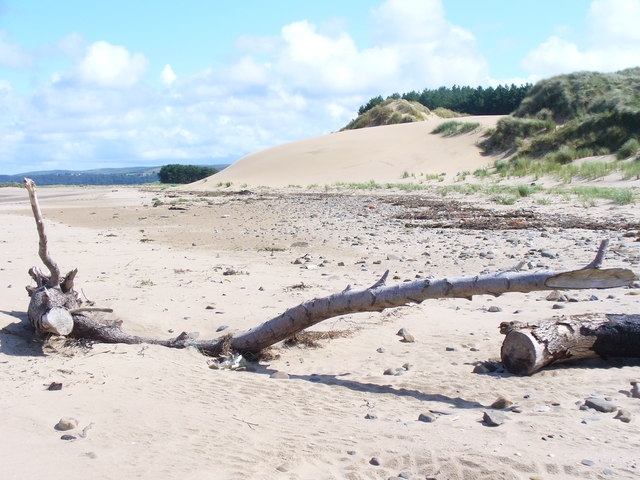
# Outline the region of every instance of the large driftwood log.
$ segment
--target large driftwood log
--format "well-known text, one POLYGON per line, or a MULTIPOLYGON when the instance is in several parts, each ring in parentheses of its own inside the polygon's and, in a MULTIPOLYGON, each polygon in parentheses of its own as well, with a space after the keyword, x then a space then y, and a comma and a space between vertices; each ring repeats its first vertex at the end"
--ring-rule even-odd
POLYGON ((640 315, 612 314, 583 314, 557 318, 542 322, 538 325, 529 325, 511 322, 501 324, 501 333, 506 334, 501 351, 501 359, 506 368, 513 373, 529 375, 554 362, 601 357, 640 357, 640 315))
MULTIPOLYGON (((510 292, 527 292, 556 289, 611 288, 629 285, 636 277, 629 269, 600 269, 607 245, 606 240, 602 243, 595 260, 582 269, 570 271, 545 271, 531 272, 509 271, 498 273, 455 278, 423 279, 398 285, 385 286, 388 271, 371 287, 361 290, 354 290, 349 287, 342 292, 308 301, 294 307, 256 327, 236 336, 205 340, 198 340, 195 335, 184 332, 177 337, 165 340, 134 336, 122 331, 118 322, 106 324, 97 321, 80 308, 81 301, 73 289, 73 281, 76 271, 71 272, 63 281, 59 282, 59 271, 48 255, 46 237, 33 182, 25 179, 32 203, 40 240, 40 256, 52 275, 48 277, 34 267, 32 276, 39 287, 29 288, 31 299, 29 318, 37 329, 46 323, 41 320, 48 317, 52 309, 59 308, 66 309, 73 318, 73 329, 70 336, 90 339, 101 342, 134 344, 143 343, 157 344, 175 348, 194 346, 204 353, 216 356, 229 349, 243 353, 256 353, 309 327, 329 318, 355 313, 381 311, 388 308, 420 303, 428 299, 441 298, 464 298, 471 299, 473 295, 499 295, 510 292), (53 289, 70 302, 54 300, 53 289)), ((40 331, 60 334, 65 334, 47 327, 40 331)))

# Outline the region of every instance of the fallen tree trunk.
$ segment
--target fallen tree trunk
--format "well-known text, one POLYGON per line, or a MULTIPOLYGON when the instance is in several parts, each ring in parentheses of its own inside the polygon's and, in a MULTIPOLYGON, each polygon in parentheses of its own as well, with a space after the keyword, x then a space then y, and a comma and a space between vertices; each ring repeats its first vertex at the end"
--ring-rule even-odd
POLYGON ((498 273, 454 278, 424 279, 392 286, 385 286, 388 271, 371 287, 361 290, 354 290, 349 287, 342 292, 305 302, 260 325, 241 334, 208 340, 197 340, 196 335, 184 332, 177 337, 165 340, 134 336, 122 331, 119 322, 105 324, 92 319, 81 306, 81 301, 73 288, 74 269, 63 281, 59 281, 59 271, 48 255, 46 236, 33 181, 25 178, 25 183, 29 191, 40 240, 40 256, 52 275, 48 277, 34 267, 30 272, 39 287, 26 287, 31 296, 29 317, 37 331, 64 335, 63 331, 40 327, 45 323, 39 320, 47 316, 55 308, 62 308, 68 311, 74 321, 70 336, 110 343, 148 343, 180 348, 192 345, 204 353, 215 356, 229 350, 245 353, 256 353, 309 327, 329 318, 355 313, 381 311, 388 308, 420 303, 427 299, 442 298, 464 298, 471 299, 473 295, 499 295, 510 292, 527 292, 556 289, 611 288, 629 285, 636 277, 630 269, 600 269, 606 250, 607 242, 603 241, 594 261, 582 269, 569 271, 545 271, 531 272, 509 271, 498 273))
POLYGON ((601 357, 640 357, 640 315, 612 314, 583 314, 551 319, 536 325, 529 325, 515 322, 501 323, 501 333, 506 334, 501 351, 501 358, 504 365, 511 373, 529 375, 554 362, 601 357))

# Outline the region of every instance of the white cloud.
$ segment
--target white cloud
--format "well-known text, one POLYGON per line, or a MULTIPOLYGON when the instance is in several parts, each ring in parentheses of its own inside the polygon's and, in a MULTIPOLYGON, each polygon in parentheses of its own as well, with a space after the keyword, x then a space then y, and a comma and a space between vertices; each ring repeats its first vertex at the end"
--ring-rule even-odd
POLYGON ((162 82, 166 85, 171 85, 175 80, 177 78, 171 66, 172 65, 166 64, 161 74, 161 78, 162 82))
POLYGON ((3 66, 18 69, 24 69, 33 66, 34 62, 33 56, 18 44, 13 42, 7 38, 6 32, 0 31, 0 66, 3 66))
POLYGON ((113 45, 105 41, 99 41, 90 45, 87 49, 86 54, 75 67, 74 72, 75 79, 81 83, 103 87, 109 87, 122 88, 131 87, 137 83, 146 71, 147 59, 141 53, 131 54, 125 47, 113 45))
POLYGON ((586 45, 582 46, 556 35, 551 37, 534 49, 523 59, 522 66, 538 79, 558 74, 582 70, 613 71, 640 65, 640 31, 638 27, 640 20, 640 0, 595 0, 591 3, 587 16, 588 37, 589 41, 586 45))
POLYGON ((156 87, 143 83, 148 61, 142 54, 102 41, 85 46, 82 37, 70 35, 57 45, 75 60, 74 65, 56 75, 52 81, 41 86, 20 111, 21 129, 6 125, 0 133, 1 154, 8 151, 23 171, 30 162, 49 160, 48 168, 85 168, 122 163, 157 164, 175 159, 196 162, 230 160, 269 146, 338 130, 354 117, 358 106, 373 96, 453 84, 485 85, 490 82, 487 65, 471 33, 450 23, 439 0, 388 0, 372 11, 373 43, 364 49, 335 22, 332 28, 323 29, 305 20, 283 26, 279 35, 268 37, 243 37, 236 42, 237 52, 232 63, 220 68, 207 68, 194 75, 176 75, 171 65, 166 64, 158 77, 162 84, 156 87))

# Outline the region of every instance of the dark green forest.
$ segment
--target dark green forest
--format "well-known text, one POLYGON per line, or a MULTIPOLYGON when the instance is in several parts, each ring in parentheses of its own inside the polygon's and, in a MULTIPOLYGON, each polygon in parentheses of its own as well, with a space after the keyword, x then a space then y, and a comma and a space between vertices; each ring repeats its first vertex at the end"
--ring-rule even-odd
MULTIPOLYGON (((425 89, 421 92, 413 91, 401 94, 395 93, 387 97, 387 99, 404 99, 417 102, 432 110, 443 108, 471 115, 506 115, 516 110, 531 88, 531 83, 519 86, 513 84, 509 86, 501 86, 484 88, 480 86, 475 88, 468 86, 439 87, 438 89, 425 89)), ((359 108, 358 114, 361 115, 385 100, 381 95, 371 99, 359 108)))
POLYGON ((162 183, 172 183, 181 184, 194 182, 212 175, 218 172, 215 168, 191 165, 170 164, 162 167, 158 173, 158 177, 162 183))

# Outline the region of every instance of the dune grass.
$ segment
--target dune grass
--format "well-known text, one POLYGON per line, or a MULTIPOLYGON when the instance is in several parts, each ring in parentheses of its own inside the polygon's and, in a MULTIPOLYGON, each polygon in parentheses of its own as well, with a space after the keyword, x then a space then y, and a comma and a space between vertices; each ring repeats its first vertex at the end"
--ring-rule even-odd
POLYGON ((463 122, 453 120, 444 122, 439 125, 432 130, 431 134, 441 134, 446 137, 459 135, 463 134, 468 133, 478 128, 480 124, 477 122, 463 122))

